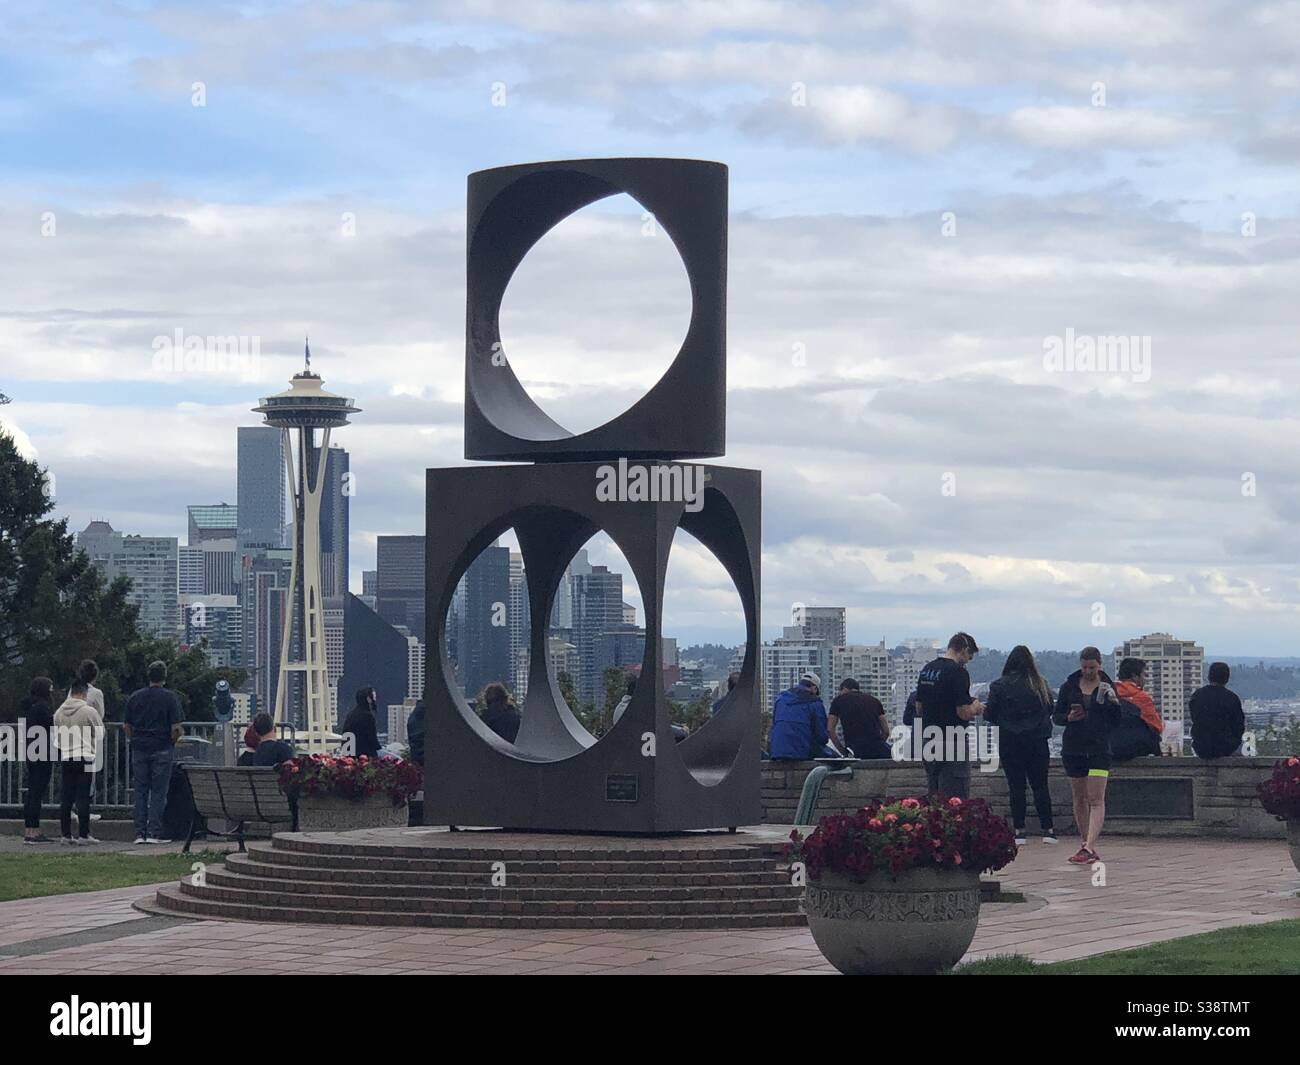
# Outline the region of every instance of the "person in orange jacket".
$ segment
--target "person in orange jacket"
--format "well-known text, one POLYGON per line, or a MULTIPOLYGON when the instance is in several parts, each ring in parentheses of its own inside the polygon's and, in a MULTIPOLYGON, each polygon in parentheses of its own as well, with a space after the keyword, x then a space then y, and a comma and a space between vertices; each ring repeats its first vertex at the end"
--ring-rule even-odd
POLYGON ((1158 735, 1164 732, 1163 722, 1150 694, 1145 691, 1147 662, 1137 658, 1125 658, 1120 663, 1117 673, 1118 679, 1115 690, 1120 699, 1131 703, 1139 708, 1142 722, 1158 735))

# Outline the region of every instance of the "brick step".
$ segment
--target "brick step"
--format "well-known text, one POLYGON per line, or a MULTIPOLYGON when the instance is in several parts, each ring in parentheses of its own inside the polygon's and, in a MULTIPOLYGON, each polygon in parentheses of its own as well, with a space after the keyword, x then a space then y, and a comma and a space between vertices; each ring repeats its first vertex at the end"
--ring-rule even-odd
POLYGON ((207 871, 206 882, 209 886, 273 893, 281 892, 339 896, 370 896, 410 898, 553 902, 576 901, 643 901, 647 902, 800 898, 800 890, 781 883, 700 887, 636 887, 612 888, 593 882, 581 887, 569 886, 550 888, 520 886, 508 881, 505 887, 492 887, 485 878, 476 884, 450 885, 435 883, 392 885, 377 885, 373 883, 340 883, 308 879, 309 874, 292 879, 235 873, 218 868, 207 871))
POLYGON ((155 906, 161 911, 195 917, 287 923, 308 923, 446 928, 651 929, 745 929, 805 926, 806 919, 802 912, 582 915, 550 914, 543 916, 508 914, 412 912, 388 912, 341 908, 330 911, 280 909, 246 902, 232 903, 183 893, 179 885, 158 889, 155 906))
MULTIPOLYGON (((573 915, 610 916, 656 914, 667 915, 798 912, 801 898, 792 895, 780 898, 737 900, 672 900, 654 901, 610 899, 606 898, 578 901, 524 901, 431 897, 412 898, 368 895, 346 897, 345 908, 358 911, 399 912, 463 913, 530 916, 573 915)), ((329 912, 340 908, 340 896, 333 893, 322 894, 281 890, 263 891, 205 885, 199 888, 187 879, 180 882, 181 894, 227 903, 257 905, 280 910, 306 909, 329 912)))
POLYGON ((278 838, 273 845, 251 845, 247 850, 257 861, 274 854, 268 859, 277 863, 344 869, 474 873, 479 875, 495 861, 506 861, 510 869, 517 873, 586 874, 619 874, 637 876, 645 874, 760 872, 774 868, 772 860, 748 849, 747 857, 728 860, 701 860, 693 858, 670 860, 617 861, 594 859, 578 861, 541 859, 511 859, 492 854, 474 859, 442 859, 390 857, 373 857, 369 855, 302 851, 282 846, 278 838))
POLYGON ((345 835, 317 836, 278 832, 273 841, 277 850, 360 857, 370 860, 378 858, 503 861, 517 860, 648 862, 671 861, 724 861, 749 859, 755 856, 755 845, 719 844, 686 847, 615 839, 595 845, 566 845, 552 842, 525 844, 503 840, 497 845, 494 833, 466 833, 456 837, 441 833, 410 837, 413 841, 399 845, 369 844, 350 839, 345 835), (464 843, 448 843, 448 839, 464 839, 464 843))
MULTIPOLYGON (((473 871, 460 872, 399 869, 375 869, 363 864, 341 868, 304 862, 282 862, 280 852, 265 851, 246 854, 232 853, 226 857, 225 864, 231 871, 246 875, 292 879, 304 878, 341 884, 399 885, 407 884, 426 885, 433 879, 449 886, 482 884, 491 874, 491 863, 473 863, 473 871)), ((506 863, 509 883, 522 887, 581 887, 595 884, 610 887, 701 887, 788 884, 790 875, 767 863, 765 868, 744 872, 636 873, 538 873, 517 870, 520 863, 506 863)))

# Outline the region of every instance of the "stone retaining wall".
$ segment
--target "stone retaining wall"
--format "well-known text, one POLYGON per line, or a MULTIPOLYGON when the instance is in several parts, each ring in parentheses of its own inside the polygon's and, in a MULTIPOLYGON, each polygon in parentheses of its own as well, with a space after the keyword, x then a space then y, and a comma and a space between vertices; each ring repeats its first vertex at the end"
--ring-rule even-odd
MULTIPOLYGON (((1263 810, 1256 797, 1256 785, 1270 776, 1275 757, 1241 757, 1207 760, 1190 757, 1147 757, 1117 766, 1112 770, 1105 835, 1190 835, 1241 838, 1285 838, 1285 826, 1263 810)), ((805 778, 814 765, 853 766, 853 778, 826 778, 817 807, 817 815, 856 810, 870 797, 918 795, 925 791, 925 774, 918 762, 848 760, 840 762, 763 762, 762 775, 763 818, 766 823, 789 824, 793 820, 805 778)), ((1074 831, 1070 786, 1058 759, 1051 760, 1049 779, 1057 831, 1066 834, 1074 831)), ((996 812, 1009 817, 1008 792, 1004 773, 972 771, 971 796, 988 800, 996 812)), ((1032 834, 1038 827, 1031 796, 1027 793, 1028 827, 1032 834)))

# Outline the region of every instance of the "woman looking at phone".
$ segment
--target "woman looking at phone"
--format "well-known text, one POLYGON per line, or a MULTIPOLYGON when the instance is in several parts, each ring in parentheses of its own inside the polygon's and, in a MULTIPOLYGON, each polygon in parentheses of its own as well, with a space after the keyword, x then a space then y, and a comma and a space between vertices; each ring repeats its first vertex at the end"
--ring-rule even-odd
POLYGON ((1096 647, 1087 647, 1080 653, 1080 669, 1069 676, 1060 688, 1053 721, 1066 727, 1062 743, 1062 763, 1071 786, 1074 814, 1082 839, 1080 850, 1068 860, 1075 864, 1090 864, 1099 860, 1095 847, 1104 823, 1106 786, 1111 763, 1110 732, 1120 721, 1121 709, 1110 679, 1101 669, 1101 652, 1096 647))

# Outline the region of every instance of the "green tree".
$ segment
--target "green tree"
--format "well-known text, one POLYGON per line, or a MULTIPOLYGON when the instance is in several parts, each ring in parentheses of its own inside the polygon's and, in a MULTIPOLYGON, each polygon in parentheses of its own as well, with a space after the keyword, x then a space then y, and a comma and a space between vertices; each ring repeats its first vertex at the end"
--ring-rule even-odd
POLYGON ((243 670, 211 667, 203 644, 180 653, 176 642, 142 635, 137 626, 138 608, 127 601, 131 583, 124 576, 109 583, 76 545, 64 519, 52 520, 47 475, 38 465, 23 458, 9 436, 0 432, 0 719, 13 720, 33 677, 45 674, 55 681, 57 697, 64 693, 82 659, 93 658, 101 669, 96 683, 104 692, 108 720, 120 720, 126 695, 147 683, 147 664, 159 659, 169 667, 169 685, 177 690, 190 720, 212 720, 211 702, 217 679, 226 679, 236 688, 247 677, 243 670))
POLYGON ((1284 724, 1271 724, 1258 736, 1256 748, 1260 756, 1288 756, 1300 754, 1300 719, 1293 717, 1284 724))
POLYGON ((105 665, 138 637, 136 625, 138 610, 126 601, 130 583, 123 578, 107 584, 99 571, 76 548, 65 519, 53 520, 47 516, 53 508, 45 471, 19 454, 12 438, 0 432, 0 714, 12 720, 33 676, 49 675, 58 686, 67 686, 82 658, 93 657, 105 665))

